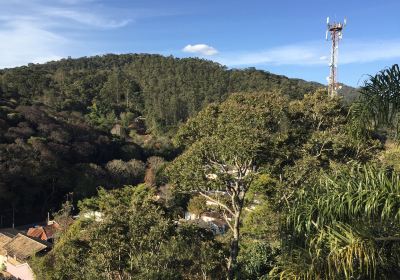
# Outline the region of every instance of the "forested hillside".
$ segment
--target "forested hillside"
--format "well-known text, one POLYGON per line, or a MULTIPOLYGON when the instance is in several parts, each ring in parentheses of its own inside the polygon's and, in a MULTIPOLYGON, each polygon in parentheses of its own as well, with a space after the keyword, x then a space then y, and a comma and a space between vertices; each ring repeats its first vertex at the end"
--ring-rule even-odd
POLYGON ((173 131, 189 117, 195 114, 209 103, 222 101, 232 92, 250 90, 273 90, 296 99, 320 85, 299 80, 294 80, 253 69, 241 70, 228 70, 219 64, 199 59, 179 59, 154 55, 130 55, 109 55, 76 59, 64 59, 60 61, 2 70, 0 72, 0 200, 3 225, 10 225, 13 210, 17 224, 40 220, 49 212, 57 210, 67 193, 73 192, 76 200, 95 194, 98 186, 115 187, 143 182, 147 159, 152 156, 160 156, 169 160, 176 154, 168 137, 162 136, 173 131), (123 137, 113 136, 109 133, 114 124, 120 124, 125 133, 123 137), (145 119, 141 127, 135 126, 135 120, 140 116, 145 119))
MULTIPOLYGON (((283 279, 287 280, 298 279, 398 279, 400 274, 400 180, 399 117, 400 69, 395 65, 370 78, 360 90, 360 97, 349 107, 345 107, 341 96, 329 96, 324 88, 307 94, 301 99, 291 99, 277 92, 259 91, 231 94, 224 102, 210 104, 180 127, 174 137, 174 145, 180 148, 179 153, 172 161, 163 164, 155 174, 158 179, 152 184, 147 183, 109 190, 99 189, 97 196, 79 201, 80 217, 59 236, 51 252, 30 262, 37 276, 41 279, 116 279, 283 279)), ((64 204, 61 215, 70 215, 71 205, 64 204)))
POLYGON ((14 215, 16 224, 45 220, 48 211, 60 221, 51 250, 27 259, 38 279, 245 279, 377 279, 398 279, 400 274, 400 151, 399 147, 400 107, 400 68, 395 65, 370 77, 357 92, 346 88, 359 96, 349 105, 341 95, 329 96, 319 84, 290 79, 254 69, 231 70, 210 61, 146 55, 107 55, 90 58, 72 59, 0 71, 0 215, 3 226, 10 226, 14 215))
POLYGON ((41 65, 33 65, 0 71, 0 92, 3 98, 14 98, 21 104, 41 103, 59 111, 78 111, 85 115, 93 111, 95 103, 98 109, 97 114, 105 118, 103 122, 93 119, 94 124, 109 126, 107 120, 119 117, 121 112, 129 112, 146 117, 146 121, 150 129, 163 132, 192 116, 206 105, 212 102, 224 100, 230 93, 241 91, 268 90, 277 91, 292 98, 301 98, 304 94, 313 90, 321 85, 300 80, 291 79, 255 69, 237 70, 229 70, 225 67, 210 61, 190 58, 182 59, 157 55, 137 54, 108 55, 76 59, 66 59, 41 65))

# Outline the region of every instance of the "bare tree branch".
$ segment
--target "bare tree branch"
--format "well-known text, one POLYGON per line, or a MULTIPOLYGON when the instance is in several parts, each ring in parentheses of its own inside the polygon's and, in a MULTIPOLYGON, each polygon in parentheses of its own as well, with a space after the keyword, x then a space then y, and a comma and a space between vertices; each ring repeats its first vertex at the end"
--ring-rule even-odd
POLYGON ((207 195, 203 192, 200 191, 199 194, 211 201, 215 203, 220 206, 227 211, 233 216, 234 216, 234 214, 232 210, 226 205, 217 200, 216 200, 211 197, 207 195))
POLYGON ((234 229, 227 216, 224 210, 223 212, 223 216, 228 225, 232 231, 233 233, 234 229))

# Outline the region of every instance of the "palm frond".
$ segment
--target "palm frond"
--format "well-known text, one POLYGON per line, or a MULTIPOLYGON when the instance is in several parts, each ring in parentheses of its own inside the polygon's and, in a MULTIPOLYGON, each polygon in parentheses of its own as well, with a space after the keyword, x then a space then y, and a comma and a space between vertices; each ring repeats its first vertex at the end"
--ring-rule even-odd
POLYGON ((400 258, 400 250, 392 250, 394 243, 400 243, 400 174, 370 166, 356 166, 347 171, 337 172, 336 176, 326 176, 319 184, 307 187, 299 191, 287 216, 287 230, 292 233, 287 245, 288 251, 287 261, 276 268, 272 274, 283 279, 354 279, 358 277, 369 279, 376 279, 377 272, 396 267, 400 258))

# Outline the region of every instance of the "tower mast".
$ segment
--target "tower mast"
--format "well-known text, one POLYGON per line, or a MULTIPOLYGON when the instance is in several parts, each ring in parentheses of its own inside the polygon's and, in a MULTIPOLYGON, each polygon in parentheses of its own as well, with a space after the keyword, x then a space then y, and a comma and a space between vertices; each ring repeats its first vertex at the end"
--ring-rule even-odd
POLYGON ((346 18, 343 23, 339 22, 335 22, 331 23, 329 21, 329 16, 327 19, 327 23, 326 40, 332 40, 331 53, 331 58, 329 66, 330 66, 330 74, 328 78, 328 93, 331 97, 336 94, 339 87, 338 86, 337 70, 338 60, 339 46, 339 42, 342 38, 343 30, 346 24, 346 18))

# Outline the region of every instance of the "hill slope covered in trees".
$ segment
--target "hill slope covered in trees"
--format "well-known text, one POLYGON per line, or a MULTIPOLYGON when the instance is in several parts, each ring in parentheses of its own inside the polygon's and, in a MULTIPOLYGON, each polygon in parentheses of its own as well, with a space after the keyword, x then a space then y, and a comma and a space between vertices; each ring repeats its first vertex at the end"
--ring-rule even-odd
POLYGON ((167 138, 137 141, 141 146, 137 145, 132 138, 127 139, 111 136, 109 130, 117 123, 128 130, 137 116, 144 116, 148 134, 163 134, 172 132, 189 117, 194 115, 209 103, 223 101, 232 92, 265 90, 278 92, 291 98, 301 98, 305 93, 314 91, 320 85, 276 75, 255 69, 231 70, 214 62, 198 59, 183 59, 143 54, 109 55, 75 59, 64 59, 59 61, 0 70, 0 200, 3 225, 10 225, 14 210, 17 224, 35 221, 46 216, 47 211, 55 211, 67 193, 74 192, 74 197, 80 199, 94 194, 98 185, 118 187, 124 184, 135 184, 143 181, 147 158, 155 155, 172 159, 174 152, 167 138))
POLYGON ((210 102, 221 101, 225 99, 229 93, 243 91, 257 91, 262 90, 277 91, 292 98, 300 98, 321 85, 297 79, 292 79, 251 68, 243 70, 229 70, 224 66, 210 61, 192 58, 182 59, 157 55, 137 54, 109 55, 75 59, 64 59, 60 61, 43 64, 32 64, 26 67, 22 67, 0 71, 0 93, 3 97, 18 99, 20 103, 41 103, 61 111, 79 111, 86 114, 93 104, 97 104, 101 115, 114 114, 118 117, 121 112, 129 111, 145 116, 150 128, 164 131, 168 128, 186 120, 210 102))
POLYGON ((32 257, 29 262, 38 279, 230 279, 377 279, 399 279, 400 255, 400 150, 399 146, 400 124, 400 70, 397 64, 370 77, 358 91, 359 97, 348 107, 341 96, 331 96, 317 84, 294 80, 253 69, 230 70, 209 61, 145 55, 108 55, 9 69, 1 72, 0 137, 0 207, 9 224, 10 211, 15 212, 18 223, 42 217, 46 211, 58 210, 66 194, 75 201, 65 203, 55 217, 67 218, 78 213, 73 207, 80 208, 79 216, 69 225, 62 225, 54 241, 53 249, 45 255, 32 257), (215 218, 213 228, 208 218, 215 218))

